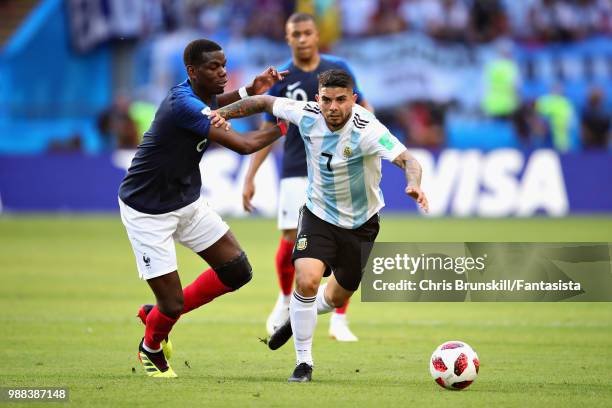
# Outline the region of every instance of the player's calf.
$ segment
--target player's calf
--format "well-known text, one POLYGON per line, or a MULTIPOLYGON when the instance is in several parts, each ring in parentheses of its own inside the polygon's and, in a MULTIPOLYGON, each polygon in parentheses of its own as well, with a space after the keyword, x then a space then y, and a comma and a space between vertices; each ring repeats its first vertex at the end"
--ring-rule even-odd
POLYGON ((330 293, 325 293, 325 298, 324 298, 329 305, 334 308, 334 309, 343 307, 347 302, 349 298, 345 297, 344 294, 330 293))
POLYGON ((155 296, 158 310, 164 315, 171 318, 176 319, 182 314, 184 299, 183 292, 177 270, 170 273, 146 280, 151 288, 155 296))
POLYGON ((157 306, 160 312, 169 317, 176 319, 180 317, 183 311, 184 299, 181 292, 181 296, 177 296, 167 299, 162 300, 158 299, 157 306))
POLYGON ((334 272, 329 278, 325 286, 324 296, 327 303, 334 308, 341 308, 345 306, 355 291, 346 289, 338 282, 334 272))
MULTIPOLYGON (((146 326, 146 320, 148 315, 155 306, 151 304, 142 304, 137 313, 137 317, 141 320, 142 324, 146 326)), ((161 342, 163 354, 168 361, 172 356, 173 350, 173 346, 168 336, 161 342)))

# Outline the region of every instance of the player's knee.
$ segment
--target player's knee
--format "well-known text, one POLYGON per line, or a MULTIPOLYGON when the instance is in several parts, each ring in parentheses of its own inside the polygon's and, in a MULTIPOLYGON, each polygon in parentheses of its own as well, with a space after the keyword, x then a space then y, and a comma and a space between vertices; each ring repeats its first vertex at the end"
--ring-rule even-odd
POLYGON ((311 297, 316 295, 320 284, 320 280, 315 277, 305 276, 299 276, 296 280, 296 288, 299 294, 305 296, 311 297))
POLYGON ((226 286, 234 290, 236 290, 248 283, 252 278, 252 268, 245 253, 241 251, 240 255, 225 264, 214 268, 220 281, 226 286))

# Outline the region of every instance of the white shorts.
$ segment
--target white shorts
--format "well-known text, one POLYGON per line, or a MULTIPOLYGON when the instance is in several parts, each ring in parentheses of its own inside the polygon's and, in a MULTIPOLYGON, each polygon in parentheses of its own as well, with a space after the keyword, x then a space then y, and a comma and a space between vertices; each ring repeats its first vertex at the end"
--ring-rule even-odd
POLYGON ((175 240, 184 246, 197 253, 209 247, 220 239, 229 230, 229 226, 208 205, 201 197, 197 201, 187 206, 168 213, 154 215, 139 212, 128 206, 119 199, 120 213, 135 255, 140 278, 146 280, 160 276, 177 270, 175 240))
POLYGON ((307 177, 292 177, 280 179, 279 199, 277 221, 278 229, 283 230, 297 229, 300 209, 306 202, 307 177))

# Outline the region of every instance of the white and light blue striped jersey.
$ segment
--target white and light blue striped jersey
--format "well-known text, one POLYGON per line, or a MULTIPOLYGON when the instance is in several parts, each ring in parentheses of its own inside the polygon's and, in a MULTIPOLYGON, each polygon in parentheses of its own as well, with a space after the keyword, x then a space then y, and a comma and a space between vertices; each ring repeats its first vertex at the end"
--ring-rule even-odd
POLYGON ((316 216, 330 223, 343 228, 352 229, 358 228, 381 209, 385 204, 380 188, 381 172, 381 158, 392 161, 406 149, 374 115, 359 105, 354 105, 351 117, 342 129, 332 132, 328 127, 317 103, 298 101, 286 98, 277 98, 273 106, 273 114, 298 126, 305 145, 307 159, 308 179, 306 206, 316 216))

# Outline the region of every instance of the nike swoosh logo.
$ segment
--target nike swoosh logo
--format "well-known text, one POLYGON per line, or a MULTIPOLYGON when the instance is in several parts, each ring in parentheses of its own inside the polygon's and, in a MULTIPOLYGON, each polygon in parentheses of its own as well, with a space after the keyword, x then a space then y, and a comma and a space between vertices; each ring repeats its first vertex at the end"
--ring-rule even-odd
POLYGON ((296 82, 287 86, 287 88, 290 92, 291 91, 298 87, 301 83, 301 81, 297 81, 299 82, 296 82))
POLYGON ((198 143, 198 145, 196 147, 197 152, 202 152, 208 141, 208 139, 205 139, 198 143))

